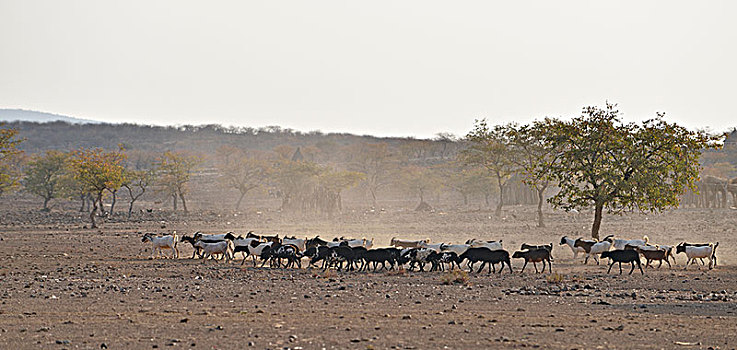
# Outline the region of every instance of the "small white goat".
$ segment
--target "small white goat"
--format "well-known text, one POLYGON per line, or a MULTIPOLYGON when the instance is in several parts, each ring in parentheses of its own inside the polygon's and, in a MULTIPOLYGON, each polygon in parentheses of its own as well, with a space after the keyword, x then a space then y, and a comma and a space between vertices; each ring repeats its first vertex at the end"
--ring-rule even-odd
POLYGON ((229 252, 229 244, 227 241, 223 241, 214 243, 206 243, 202 241, 198 241, 193 245, 202 249, 204 255, 203 264, 210 257, 215 258, 215 255, 222 255, 222 259, 224 259, 229 262, 231 258, 229 252))
POLYGON ((697 258, 700 259, 705 258, 709 258, 709 269, 712 269, 712 264, 715 263, 716 258, 715 255, 715 250, 718 246, 718 241, 716 244, 710 243, 707 245, 696 246, 683 243, 676 246, 676 253, 685 253, 688 259, 684 268, 684 270, 687 269, 688 265, 693 262, 695 263, 697 258))
POLYGON ((626 240, 622 239, 614 239, 613 242, 613 246, 615 250, 624 250, 626 245, 635 246, 647 246, 649 242, 649 238, 646 235, 641 239, 626 240))
POLYGON ((163 252, 162 249, 172 249, 172 258, 175 259, 179 257, 179 252, 176 246, 178 241, 176 234, 161 236, 156 236, 150 233, 145 233, 142 239, 142 242, 150 241, 152 244, 152 250, 151 257, 154 258, 154 254, 158 251, 159 257, 163 256, 163 252))

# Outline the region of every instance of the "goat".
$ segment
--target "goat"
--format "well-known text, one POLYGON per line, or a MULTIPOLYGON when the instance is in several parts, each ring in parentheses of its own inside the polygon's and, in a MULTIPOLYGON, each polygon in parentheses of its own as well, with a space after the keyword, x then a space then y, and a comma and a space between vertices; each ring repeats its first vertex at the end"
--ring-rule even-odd
POLYGON ((612 243, 613 243, 613 248, 616 250, 622 250, 624 249, 626 245, 637 246, 644 246, 648 245, 649 241, 649 237, 645 235, 642 239, 627 240, 623 239, 614 239, 612 243))
POLYGON ((629 274, 631 275, 635 268, 635 263, 644 276, 644 272, 641 266, 639 254, 636 250, 614 250, 612 251, 605 251, 601 253, 601 258, 609 258, 611 261, 607 273, 610 273, 611 269, 615 262, 619 263, 620 275, 622 274, 622 262, 627 263, 628 262, 632 264, 632 268, 629 274))
POLYGON ((429 239, 421 240, 411 240, 399 239, 395 237, 393 237, 390 242, 390 245, 395 247, 410 248, 419 248, 421 243, 429 243, 430 241, 429 239))
POLYGON ((444 251, 439 253, 435 252, 431 252, 429 256, 425 259, 432 264, 430 271, 445 271, 444 264, 446 263, 450 264, 450 269, 452 270, 456 264, 460 269, 460 261, 458 255, 453 251, 444 251))
POLYGON ((496 241, 485 241, 476 239, 472 239, 465 242, 473 248, 479 248, 483 247, 487 248, 491 250, 499 250, 503 249, 502 244, 502 240, 496 241))
POLYGON ((328 242, 323 240, 318 237, 320 236, 316 236, 316 237, 309 239, 306 240, 305 245, 305 250, 307 250, 314 247, 327 245, 328 242))
MULTIPOLYGON (((261 256, 264 250, 271 247, 271 246, 276 243, 272 242, 261 242, 253 241, 250 245, 246 246, 246 252, 253 257, 254 268, 256 265, 256 258, 261 256)), ((242 263, 245 263, 245 256, 242 263)))
POLYGON ((228 232, 224 234, 204 234, 198 230, 194 235, 194 240, 201 240, 208 243, 212 243, 226 240, 233 241, 236 237, 232 232, 228 232))
POLYGON ((301 251, 302 251, 306 250, 306 239, 299 239, 295 237, 288 238, 286 237, 280 242, 284 245, 286 245, 290 244, 295 246, 301 251))
POLYGON ((287 263, 284 268, 288 268, 295 265, 299 268, 301 268, 301 258, 302 256, 297 246, 291 244, 279 245, 274 244, 274 246, 267 248, 262 252, 261 257, 265 262, 270 259, 270 266, 273 267, 281 267, 281 259, 287 259, 287 263))
POLYGON ((335 264, 339 272, 341 270, 343 265, 344 260, 347 264, 347 270, 353 270, 353 261, 355 257, 355 252, 350 247, 344 246, 339 246, 335 247, 331 247, 327 256, 327 264, 323 269, 327 269, 330 265, 335 264))
POLYGON ((193 249, 193 254, 191 258, 192 259, 194 259, 196 255, 202 258, 201 248, 195 246, 196 241, 194 237, 190 237, 186 235, 183 235, 180 240, 180 242, 189 242, 193 249))
POLYGON ((469 271, 473 273, 473 264, 479 260, 483 263, 477 272, 478 274, 488 262, 489 266, 489 273, 491 273, 492 267, 496 273, 495 264, 497 263, 501 263, 501 268, 499 272, 501 274, 504 268, 504 264, 506 263, 512 273, 511 263, 509 253, 504 250, 494 250, 484 247, 480 247, 476 248, 470 248, 459 257, 459 261, 468 260, 469 271))
POLYGON ((524 243, 523 242, 520 249, 523 250, 527 250, 546 249, 550 254, 550 260, 552 261, 554 260, 552 256, 553 242, 548 245, 531 245, 524 243))
MULTIPOLYGON (((712 243, 697 243, 697 244, 682 242, 681 244, 685 246, 692 246, 699 247, 708 246, 712 243)), ((714 266, 716 266, 717 265, 715 253, 712 253, 712 258, 714 262, 714 266)), ((701 261, 702 265, 704 265, 704 263, 703 258, 698 259, 701 261)))
POLYGON ((234 259, 237 252, 242 252, 243 260, 242 264, 244 263, 247 257, 250 253, 249 250, 249 246, 253 246, 253 247, 257 246, 260 242, 257 238, 247 238, 237 237, 233 242, 234 247, 233 252, 233 257, 234 259))
POLYGON ((309 266, 312 266, 319 261, 323 261, 321 268, 325 269, 328 262, 328 257, 330 253, 330 248, 325 245, 322 245, 310 248, 309 248, 304 252, 303 256, 310 258, 309 266))
POLYGON ((172 258, 177 260, 179 253, 177 246, 177 238, 176 234, 161 236, 155 236, 150 233, 146 233, 142 238, 142 242, 144 243, 148 241, 152 242, 152 247, 151 258, 154 258, 154 254, 158 251, 158 256, 163 256, 163 252, 162 249, 172 249, 172 258))
MULTIPOLYGON (((548 272, 552 272, 552 266, 550 252, 547 248, 539 248, 528 250, 518 251, 513 254, 512 258, 523 258, 525 262, 522 269, 520 273, 523 273, 526 266, 529 262, 533 262, 533 265, 535 268, 537 274, 538 272, 536 265, 537 262, 542 262, 543 266, 542 271, 544 273, 546 264, 546 260, 550 267, 548 272)), ((547 245, 542 247, 548 247, 547 245)))
MULTIPOLYGON (((658 267, 659 269, 662 265, 663 260, 665 260, 669 268, 673 267, 668 260, 668 251, 660 247, 644 246, 635 246, 634 250, 643 255, 646 260, 646 269, 654 259, 660 262, 658 267)), ((626 244, 625 249, 633 246, 627 245, 626 244)))
POLYGON ((200 247, 205 255, 202 264, 210 257, 215 258, 215 255, 222 255, 221 260, 224 259, 229 262, 231 258, 229 252, 229 245, 227 241, 223 241, 215 243, 207 243, 202 240, 195 242, 195 246, 200 247))
POLYGON ((363 253, 363 257, 364 263, 362 270, 367 270, 372 262, 373 264, 373 270, 376 271, 379 263, 382 265, 382 269, 386 269, 386 263, 389 263, 392 269, 395 261, 399 251, 395 248, 379 248, 377 249, 370 249, 363 253))
POLYGON ((612 243, 611 236, 607 236, 601 242, 597 242, 591 245, 589 241, 585 241, 579 238, 574 245, 581 247, 585 250, 587 255, 584 261, 584 264, 587 264, 588 259, 593 256, 598 266, 599 262, 597 255, 610 250, 612 243))
POLYGON ((566 237, 568 236, 563 236, 560 241, 559 245, 563 245, 565 244, 569 246, 572 251, 573 255, 574 254, 573 258, 574 260, 577 258, 578 254, 582 252, 584 253, 586 252, 584 248, 579 246, 575 246, 575 242, 578 241, 573 239, 566 237))
POLYGON ((695 258, 709 258, 709 269, 712 269, 712 265, 715 258, 715 251, 719 243, 713 244, 711 243, 707 246, 700 246, 688 245, 684 242, 676 246, 676 253, 685 253, 688 258, 686 265, 684 268, 685 271, 690 263, 695 262, 695 258))
POLYGON ((441 247, 444 245, 443 243, 431 244, 425 242, 421 242, 419 246, 419 248, 428 249, 435 250, 433 251, 439 252, 441 251, 441 247))
POLYGON ((453 252, 457 255, 462 255, 465 251, 471 247, 470 244, 442 244, 440 247, 441 252, 453 252))
POLYGON ((401 251, 401 256, 405 257, 408 261, 410 263, 409 270, 413 270, 416 263, 418 266, 420 271, 424 271, 424 267, 427 262, 427 257, 433 252, 437 252, 431 248, 409 248, 401 251))

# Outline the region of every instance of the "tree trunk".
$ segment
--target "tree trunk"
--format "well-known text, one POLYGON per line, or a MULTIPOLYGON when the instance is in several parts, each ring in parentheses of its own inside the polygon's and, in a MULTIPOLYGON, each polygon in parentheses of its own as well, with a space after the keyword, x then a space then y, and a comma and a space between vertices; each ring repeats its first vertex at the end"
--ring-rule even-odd
POLYGON ((601 223, 602 217, 603 207, 603 203, 598 203, 598 201, 595 205, 595 214, 594 221, 592 227, 592 238, 596 239, 598 242, 599 238, 599 231, 601 223))
POLYGON ((48 203, 50 199, 51 198, 44 198, 43 209, 41 210, 45 211, 49 211, 48 207, 48 203))
POLYGON ((131 198, 130 205, 129 203, 129 208, 127 218, 130 219, 132 214, 132 210, 134 205, 135 199, 131 198))
POLYGON ((188 209, 186 203, 183 193, 180 192, 179 194, 180 200, 181 200, 183 209, 185 213, 188 213, 188 209))
POLYGON ((421 188, 419 191, 420 197, 420 201, 421 199, 420 203, 424 203, 425 202, 424 199, 424 192, 421 188))
POLYGON ((504 188, 500 181, 499 184, 499 190, 500 188, 499 200, 497 204, 497 206, 495 210, 495 216, 500 217, 502 212, 503 202, 503 198, 504 198, 503 194, 503 190, 504 188))
POLYGON ((173 202, 173 210, 176 211, 177 211, 177 197, 176 193, 174 193, 172 194, 173 202))
POLYGON ((543 215, 542 211, 542 207, 544 199, 544 194, 545 188, 540 188, 542 189, 537 189, 538 200, 537 213, 538 217, 538 221, 537 226, 540 227, 545 227, 543 215))
POLYGON ((82 212, 84 212, 86 201, 86 196, 82 195, 80 196, 81 202, 81 207, 79 211, 82 212))
POLYGON ((373 208, 377 208, 376 190, 372 188, 370 191, 372 198, 372 204, 373 208))
POLYGON ((462 193, 464 205, 468 205, 468 194, 466 193, 462 193))
POLYGON ((235 210, 239 210, 242 200, 246 194, 246 192, 241 192, 240 196, 236 204, 235 209, 235 210))
POLYGON ((485 202, 486 206, 490 206, 490 201, 489 199, 490 195, 488 193, 484 195, 485 202))
POLYGON ((113 190, 115 191, 111 191, 112 195, 112 200, 109 216, 112 217, 114 213, 114 208, 116 203, 117 197, 117 190, 113 190))
POLYGON ((93 229, 98 227, 96 224, 95 220, 95 216, 98 209, 98 207, 97 202, 101 203, 102 193, 103 192, 100 192, 96 201, 93 201, 93 206, 91 211, 90 212, 91 229, 92 227, 93 229))

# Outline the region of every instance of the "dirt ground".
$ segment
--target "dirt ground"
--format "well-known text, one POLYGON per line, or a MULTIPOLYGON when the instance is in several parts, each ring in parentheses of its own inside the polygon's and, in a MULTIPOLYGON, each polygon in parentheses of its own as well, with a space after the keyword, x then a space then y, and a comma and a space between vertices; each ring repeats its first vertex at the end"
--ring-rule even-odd
POLYGON ((489 211, 448 210, 421 214, 406 210, 350 211, 333 220, 291 220, 277 212, 231 214, 201 213, 183 217, 155 213, 132 221, 120 220, 105 223, 102 229, 90 230, 68 213, 39 213, 10 208, 0 212, 0 322, 0 348, 95 348, 231 348, 306 349, 337 348, 388 349, 476 348, 655 349, 732 349, 737 347, 737 233, 737 210, 685 209, 658 215, 606 216, 601 232, 624 238, 641 238, 646 233, 653 243, 675 244, 683 240, 695 242, 719 241, 719 266, 712 271, 694 266, 683 272, 684 254, 677 255, 679 266, 646 269, 645 274, 619 275, 616 265, 608 275, 605 266, 573 260, 569 247, 558 245, 561 235, 586 236, 590 217, 549 212, 547 228, 535 228, 533 208, 515 207, 506 209, 504 218, 492 218, 489 211), (151 246, 141 243, 141 232, 173 232, 181 234, 195 231, 244 233, 250 231, 330 238, 340 236, 375 238, 376 246, 387 246, 391 237, 418 238, 457 243, 470 238, 503 239, 504 248, 512 253, 523 242, 539 244, 554 242, 554 270, 560 278, 535 273, 531 266, 520 275, 521 261, 513 261, 514 274, 469 273, 467 283, 443 284, 450 275, 444 272, 349 272, 256 268, 250 264, 190 261, 191 249, 182 243, 180 260, 148 259, 151 246))

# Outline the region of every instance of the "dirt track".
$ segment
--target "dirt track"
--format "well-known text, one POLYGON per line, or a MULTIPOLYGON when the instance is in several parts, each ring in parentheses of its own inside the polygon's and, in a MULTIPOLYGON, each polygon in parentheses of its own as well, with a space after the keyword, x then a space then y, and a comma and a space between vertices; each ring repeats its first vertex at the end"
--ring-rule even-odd
MULTIPOLYGON (((620 232, 638 226, 653 239, 667 244, 682 239, 697 241, 720 240, 720 266, 714 270, 681 270, 684 258, 681 253, 678 268, 647 269, 645 276, 607 275, 605 267, 571 261, 570 249, 558 246, 554 238, 586 223, 561 216, 552 218, 546 230, 529 229, 526 222, 512 219, 494 224, 494 238, 504 238, 506 249, 512 251, 523 241, 556 243, 554 270, 563 275, 561 283, 551 283, 531 269, 519 275, 520 261, 514 261, 515 274, 471 274, 467 284, 444 285, 445 272, 365 273, 306 270, 283 270, 188 260, 192 250, 184 246, 181 260, 149 260, 146 247, 132 228, 153 230, 158 223, 108 223, 101 232, 50 224, 7 226, 1 234, 4 254, 0 257, 0 348, 100 348, 103 343, 110 348, 242 348, 251 345, 255 348, 472 348, 477 347, 534 348, 709 348, 731 349, 737 347, 737 269, 734 265, 733 212, 686 211, 662 216, 613 218, 604 229, 620 232), (700 224, 694 217, 720 224, 699 232, 700 239, 691 239, 687 231, 700 224)), ((265 219, 252 225, 264 231, 295 232, 325 230, 325 238, 342 231, 358 236, 359 231, 376 233, 377 245, 385 245, 392 236, 430 236, 433 240, 460 241, 460 237, 482 237, 486 214, 474 212, 438 215, 407 213, 387 214, 386 218, 299 224, 265 219)), ((172 222, 166 230, 193 231, 200 225, 219 231, 218 223, 172 222)))

